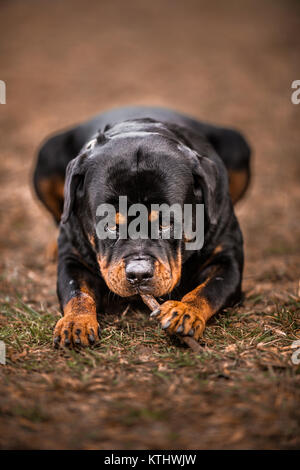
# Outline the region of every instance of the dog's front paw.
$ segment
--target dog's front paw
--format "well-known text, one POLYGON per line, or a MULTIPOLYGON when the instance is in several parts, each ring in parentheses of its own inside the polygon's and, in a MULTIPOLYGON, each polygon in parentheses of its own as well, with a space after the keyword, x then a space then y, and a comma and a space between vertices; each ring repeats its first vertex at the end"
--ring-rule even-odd
POLYGON ((159 310, 155 311, 151 315, 156 317, 160 320, 162 328, 166 330, 170 334, 179 334, 185 336, 189 336, 194 337, 197 341, 203 333, 205 326, 205 321, 200 309, 186 303, 178 301, 167 301, 160 306, 159 310))
POLYGON ((100 338, 100 326, 95 316, 90 314, 84 314, 76 315, 68 314, 59 320, 56 325, 54 331, 54 339, 53 343, 55 348, 66 346, 67 347, 87 346, 95 344, 100 338))

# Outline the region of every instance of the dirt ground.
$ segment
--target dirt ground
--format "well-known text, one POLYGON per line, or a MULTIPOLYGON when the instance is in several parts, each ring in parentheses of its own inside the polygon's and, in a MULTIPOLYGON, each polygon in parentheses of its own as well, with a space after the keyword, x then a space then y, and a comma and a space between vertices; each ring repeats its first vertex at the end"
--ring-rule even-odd
POLYGON ((300 338, 299 297, 300 262, 299 186, 300 106, 291 104, 291 82, 300 78, 300 4, 295 1, 230 1, 165 0, 149 2, 141 0, 118 1, 74 0, 1 0, 0 78, 7 84, 7 104, 0 105, 1 173, 0 239, 1 247, 1 289, 0 337, 7 345, 7 364, 0 366, 0 449, 243 449, 294 449, 300 446, 300 366, 292 363, 292 342, 300 338), (166 336, 148 316, 148 312, 130 309, 125 315, 102 315, 103 337, 100 346, 81 353, 53 351, 51 344, 52 329, 60 315, 55 292, 56 266, 45 259, 45 247, 56 235, 52 220, 36 200, 31 189, 31 176, 37 148, 46 135, 109 108, 124 104, 165 105, 191 114, 201 119, 239 128, 245 133, 253 149, 253 180, 247 197, 235 208, 244 234, 246 261, 243 287, 246 297, 243 305, 230 309, 211 320, 201 342, 203 353, 196 355, 166 336))

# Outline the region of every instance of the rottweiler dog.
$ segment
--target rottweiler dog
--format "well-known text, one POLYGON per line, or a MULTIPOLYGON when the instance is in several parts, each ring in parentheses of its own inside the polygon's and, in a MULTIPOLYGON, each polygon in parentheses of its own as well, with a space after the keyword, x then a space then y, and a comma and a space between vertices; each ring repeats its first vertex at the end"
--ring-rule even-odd
MULTIPOLYGON (((250 178, 250 148, 243 136, 235 130, 210 125, 169 109, 149 107, 125 107, 105 112, 84 123, 49 138, 40 149, 34 174, 34 186, 37 194, 59 226, 58 247, 58 273, 57 290, 63 316, 57 323, 54 332, 54 346, 88 346, 99 340, 100 330, 98 321, 104 300, 112 292, 116 296, 130 298, 146 293, 163 299, 158 316, 162 326, 170 334, 187 335, 199 339, 209 318, 224 307, 231 306, 240 300, 243 265, 243 237, 232 206, 245 194, 250 178), (122 239, 117 235, 128 214, 118 212, 118 196, 126 196, 129 204, 141 203, 150 208, 150 204, 204 204, 204 243, 201 249, 187 250, 184 235, 180 238, 158 236, 154 239, 122 239), (117 208, 115 222, 105 227, 114 237, 101 239, 97 235, 97 208, 102 204, 110 204, 117 208)), ((159 226, 159 231, 172 230, 172 220, 169 227, 159 226)))

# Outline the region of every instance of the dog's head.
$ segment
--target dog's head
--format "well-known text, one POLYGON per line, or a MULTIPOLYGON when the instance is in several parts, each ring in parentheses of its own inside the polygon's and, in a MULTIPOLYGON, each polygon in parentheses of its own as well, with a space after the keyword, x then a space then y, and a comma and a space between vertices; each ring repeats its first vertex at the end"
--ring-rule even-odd
MULTIPOLYGON (((64 210, 61 223, 66 223, 70 217, 75 217, 93 248, 103 277, 110 290, 124 297, 146 292, 159 297, 171 292, 179 282, 181 275, 182 262, 188 255, 185 249, 186 235, 182 229, 182 236, 175 238, 174 227, 178 220, 184 213, 170 211, 170 217, 167 223, 159 210, 152 210, 157 204, 182 208, 187 204, 194 207, 196 203, 205 203, 205 232, 217 223, 218 168, 205 154, 201 155, 191 148, 186 139, 177 128, 148 119, 138 119, 107 127, 84 147, 78 157, 68 164, 66 177, 64 210), (134 204, 142 204, 148 211, 141 217, 140 207, 134 204), (124 204, 120 204, 120 196, 124 196, 122 200, 124 204), (108 215, 109 207, 114 210, 108 215), (144 237, 146 228, 149 235, 144 237)), ((202 151, 205 152, 205 140, 202 151)))

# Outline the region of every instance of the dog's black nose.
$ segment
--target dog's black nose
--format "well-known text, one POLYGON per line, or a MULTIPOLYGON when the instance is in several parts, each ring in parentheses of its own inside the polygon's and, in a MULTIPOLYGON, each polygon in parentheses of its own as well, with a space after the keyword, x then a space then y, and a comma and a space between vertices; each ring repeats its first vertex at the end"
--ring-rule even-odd
POLYGON ((153 264, 150 259, 134 259, 127 262, 125 270, 127 279, 131 284, 139 284, 145 282, 149 280, 153 277, 153 264))

